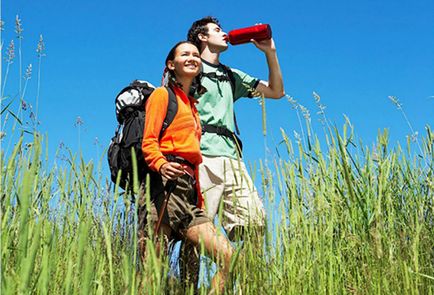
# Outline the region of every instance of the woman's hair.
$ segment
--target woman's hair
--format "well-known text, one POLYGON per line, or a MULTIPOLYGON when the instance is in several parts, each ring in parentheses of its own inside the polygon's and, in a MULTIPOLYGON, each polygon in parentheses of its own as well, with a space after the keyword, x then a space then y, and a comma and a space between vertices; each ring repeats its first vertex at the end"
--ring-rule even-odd
MULTIPOLYGON (((168 87, 175 85, 182 88, 182 84, 176 80, 176 78, 174 70, 170 70, 167 66, 168 62, 174 60, 176 52, 176 50, 180 45, 185 44, 190 44, 196 47, 196 45, 189 41, 180 41, 170 50, 166 58, 165 63, 165 69, 163 75, 163 85, 168 87)), ((202 74, 200 72, 194 79, 191 86, 189 95, 194 96, 195 92, 199 95, 203 94, 207 91, 206 88, 201 85, 201 78, 202 74)))

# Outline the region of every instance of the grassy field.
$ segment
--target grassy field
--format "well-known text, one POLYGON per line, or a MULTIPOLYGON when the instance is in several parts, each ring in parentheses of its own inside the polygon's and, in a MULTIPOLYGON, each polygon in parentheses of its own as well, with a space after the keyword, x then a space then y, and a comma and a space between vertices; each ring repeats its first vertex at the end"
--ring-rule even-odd
MULTIPOLYGON (((241 249, 238 244, 232 267, 232 278, 226 290, 230 294, 434 294, 434 136, 428 125, 423 136, 409 140, 405 147, 390 145, 386 131, 380 133, 371 150, 357 142, 349 120, 340 131, 329 126, 319 96, 314 94, 324 125, 322 147, 311 127, 308 110, 288 97, 300 121, 300 133, 293 142, 282 129, 280 148, 287 151, 273 159, 260 162, 256 173, 261 185, 259 189, 267 203, 268 223, 264 240, 260 241, 255 232, 250 232, 241 249)), ((156 257, 153 244, 148 240, 149 259, 144 266, 140 261, 137 249, 137 213, 130 197, 114 190, 102 172, 101 163, 86 162, 77 153, 70 151, 61 165, 53 164, 48 152, 47 138, 38 133, 38 107, 41 61, 45 54, 42 35, 37 48, 37 88, 34 105, 29 114, 30 124, 26 125, 23 118, 26 88, 32 72, 31 65, 23 72, 21 52, 22 29, 17 15, 16 29, 18 41, 7 46, 6 70, 2 80, 0 179, 1 215, 1 294, 184 294, 168 260, 156 257), (18 102, 4 95, 9 70, 16 52, 20 74, 18 102), (5 126, 9 126, 9 134, 5 134, 5 126)), ((199 294, 208 294, 208 285, 203 283, 199 294)), ((391 101, 402 110, 398 100, 392 96, 391 101)), ((265 104, 262 104, 264 125, 266 120, 265 104)))
MULTIPOLYGON (((234 262, 232 287, 228 287, 228 293, 247 294, 434 294, 434 248, 433 159, 434 136, 428 128, 427 134, 422 140, 423 154, 415 156, 399 147, 392 150, 388 149, 387 134, 379 134, 375 152, 356 146, 350 140, 350 134, 330 133, 325 151, 321 149, 317 141, 308 142, 305 150, 301 142, 294 144, 300 156, 295 158, 291 140, 282 132, 289 158, 276 160, 272 167, 260 166, 264 196, 278 212, 268 212, 270 218, 264 243, 258 244, 257 239, 247 239, 234 262)), ((1 156, 1 288, 2 294, 133 294, 148 293, 159 294, 164 290, 169 293, 177 294, 180 287, 176 279, 168 280, 169 264, 153 256, 145 266, 139 262, 136 245, 136 216, 133 204, 129 203, 128 198, 112 192, 92 162, 86 163, 72 155, 67 167, 48 167, 45 152, 39 136, 35 136, 35 141, 25 146, 20 139, 8 157, 1 156)), ((206 285, 200 290, 206 293, 206 285)))

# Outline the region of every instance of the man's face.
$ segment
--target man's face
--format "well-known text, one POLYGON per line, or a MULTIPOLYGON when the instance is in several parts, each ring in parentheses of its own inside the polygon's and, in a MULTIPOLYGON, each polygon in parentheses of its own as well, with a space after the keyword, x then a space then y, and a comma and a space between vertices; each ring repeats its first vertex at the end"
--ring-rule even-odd
POLYGON ((215 49, 219 51, 223 51, 227 49, 228 48, 227 39, 227 34, 217 25, 213 23, 209 23, 207 24, 208 30, 208 32, 205 37, 209 48, 211 49, 215 49))

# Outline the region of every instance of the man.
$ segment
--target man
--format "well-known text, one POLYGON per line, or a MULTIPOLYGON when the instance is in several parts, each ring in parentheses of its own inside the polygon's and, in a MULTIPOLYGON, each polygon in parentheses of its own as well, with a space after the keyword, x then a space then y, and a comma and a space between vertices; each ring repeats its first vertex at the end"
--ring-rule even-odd
MULTIPOLYGON (((258 49, 264 53, 267 61, 269 72, 268 82, 257 79, 239 70, 226 67, 220 63, 220 54, 228 48, 227 34, 223 31, 217 19, 212 17, 205 17, 193 23, 188 33, 188 40, 194 43, 199 48, 203 64, 203 70, 201 84, 207 89, 206 93, 199 97, 197 106, 202 126, 201 150, 203 157, 203 161, 199 168, 199 177, 202 193, 205 199, 205 208, 212 221, 218 212, 219 206, 223 209, 221 222, 229 238, 233 241, 241 234, 246 226, 253 227, 262 235, 265 217, 264 207, 251 178, 241 157, 241 153, 238 147, 240 143, 234 133, 236 127, 233 104, 236 100, 242 97, 252 97, 255 92, 261 93, 264 97, 278 99, 284 95, 283 81, 273 39, 258 42, 251 41, 258 49)), ((196 274, 192 269, 191 263, 193 259, 189 250, 187 246, 180 260, 187 259, 190 265, 186 267, 181 260, 181 275, 185 272, 189 272, 191 282, 197 282, 196 274)))

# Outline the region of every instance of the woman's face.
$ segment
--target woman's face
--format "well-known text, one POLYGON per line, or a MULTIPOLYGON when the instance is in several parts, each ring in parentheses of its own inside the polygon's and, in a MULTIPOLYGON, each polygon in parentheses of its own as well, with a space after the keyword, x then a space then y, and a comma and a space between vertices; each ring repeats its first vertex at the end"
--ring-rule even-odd
POLYGON ((189 77, 193 78, 198 75, 201 70, 201 65, 202 63, 200 58, 200 54, 196 46, 188 43, 183 43, 176 48, 175 52, 175 56, 173 60, 169 60, 167 64, 169 70, 173 70, 177 78, 185 77, 189 77))

